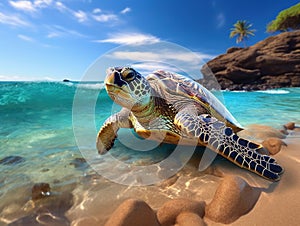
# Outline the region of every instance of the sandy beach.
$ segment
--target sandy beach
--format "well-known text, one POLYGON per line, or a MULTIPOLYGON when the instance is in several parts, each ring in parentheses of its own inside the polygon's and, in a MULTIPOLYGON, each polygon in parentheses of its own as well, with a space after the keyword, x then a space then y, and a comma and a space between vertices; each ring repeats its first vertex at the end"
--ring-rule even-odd
MULTIPOLYGON (((299 194, 300 176, 298 169, 300 156, 299 150, 300 142, 300 131, 295 130, 289 131, 289 135, 283 140, 287 145, 282 147, 280 152, 275 155, 276 160, 286 169, 279 182, 270 182, 242 169, 223 159, 218 157, 208 169, 204 172, 198 172, 197 165, 201 154, 196 154, 184 168, 177 174, 173 177, 158 185, 139 187, 131 187, 120 185, 107 181, 99 176, 95 175, 88 178, 86 182, 73 191, 75 199, 74 205, 66 214, 67 218, 72 222, 72 225, 104 225, 111 216, 118 206, 126 200, 132 198, 145 201, 155 212, 159 212, 161 207, 167 202, 171 200, 175 200, 184 198, 193 201, 203 201, 208 205, 214 198, 216 191, 221 183, 229 176, 241 178, 250 185, 256 195, 246 197, 246 202, 254 203, 253 208, 250 208, 246 214, 240 216, 235 221, 230 223, 230 225, 297 225, 300 219, 299 214, 299 210, 300 198, 299 194)), ((207 225, 225 225, 222 223, 213 221, 205 215, 203 219, 207 225)), ((268 135, 271 131, 265 131, 268 135)))

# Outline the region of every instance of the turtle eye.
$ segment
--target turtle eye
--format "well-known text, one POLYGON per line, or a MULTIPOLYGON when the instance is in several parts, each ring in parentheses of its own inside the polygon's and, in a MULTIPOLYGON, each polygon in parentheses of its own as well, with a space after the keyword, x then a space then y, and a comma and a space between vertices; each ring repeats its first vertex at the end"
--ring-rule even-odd
POLYGON ((134 79, 136 74, 133 70, 127 70, 123 72, 123 76, 126 80, 130 81, 134 79))

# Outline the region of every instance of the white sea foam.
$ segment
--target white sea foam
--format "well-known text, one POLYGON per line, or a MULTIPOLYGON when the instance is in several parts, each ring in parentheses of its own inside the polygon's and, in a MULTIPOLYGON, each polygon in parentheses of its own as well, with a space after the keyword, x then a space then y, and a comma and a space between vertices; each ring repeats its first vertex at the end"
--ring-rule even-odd
POLYGON ((78 84, 78 86, 76 87, 86 89, 99 90, 104 89, 105 86, 104 83, 90 83, 86 84, 78 84))
POLYGON ((269 94, 287 94, 291 92, 289 91, 280 89, 278 90, 269 90, 257 91, 257 92, 269 94))
POLYGON ((82 89, 100 90, 104 89, 105 87, 104 83, 103 82, 101 83, 87 83, 71 82, 60 82, 61 84, 71 87, 75 86, 76 87, 82 89))

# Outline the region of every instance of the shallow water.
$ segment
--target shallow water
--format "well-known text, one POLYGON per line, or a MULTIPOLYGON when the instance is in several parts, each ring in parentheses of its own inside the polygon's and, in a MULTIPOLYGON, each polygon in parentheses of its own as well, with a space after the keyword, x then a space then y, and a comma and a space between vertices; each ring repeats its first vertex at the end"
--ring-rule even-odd
MULTIPOLYGON (((65 197, 76 197, 74 210, 81 207, 76 206, 76 202, 82 204, 79 200, 85 199, 86 204, 94 191, 100 194, 102 189, 110 195, 120 192, 126 193, 127 186, 114 187, 111 182, 101 177, 87 164, 81 161, 76 163, 76 158, 82 158, 82 154, 78 148, 76 141, 78 134, 74 136, 74 125, 78 126, 75 131, 84 131, 80 134, 80 138, 88 142, 87 147, 81 147, 87 151, 84 155, 95 160, 94 164, 113 172, 130 172, 131 168, 122 164, 112 167, 109 161, 99 157, 95 148, 95 134, 106 118, 119 108, 114 105, 103 89, 103 83, 83 83, 85 84, 54 82, 1 82, 0 87, 0 160, 8 156, 21 156, 25 161, 8 165, 0 164, 1 175, 0 180, 0 222, 8 223, 26 216, 27 221, 34 208, 30 207, 31 187, 37 182, 47 182, 59 197, 66 192, 70 195, 65 197), (80 120, 74 121, 74 115, 73 103, 77 88, 80 88, 80 95, 76 97, 82 105, 82 112, 75 112, 80 120), (85 188, 94 184, 94 190, 90 189, 83 194, 85 188), (84 133, 92 126, 91 133, 84 133)), ((287 88, 278 90, 253 92, 225 92, 217 93, 224 101, 226 106, 229 110, 244 127, 250 124, 265 124, 279 128, 288 121, 294 121, 300 124, 300 88, 287 88)), ((171 155, 173 149, 172 145, 155 146, 155 150, 142 152, 133 150, 124 146, 121 142, 117 142, 111 152, 114 157, 127 164, 139 165, 152 164, 159 162, 171 155)), ((61 217, 61 225, 68 225, 69 221, 61 217)), ((169 195, 173 195, 181 191, 169 191, 169 195)), ((127 131, 121 131, 126 139, 127 131)), ((103 202, 109 201, 104 198, 103 202)))

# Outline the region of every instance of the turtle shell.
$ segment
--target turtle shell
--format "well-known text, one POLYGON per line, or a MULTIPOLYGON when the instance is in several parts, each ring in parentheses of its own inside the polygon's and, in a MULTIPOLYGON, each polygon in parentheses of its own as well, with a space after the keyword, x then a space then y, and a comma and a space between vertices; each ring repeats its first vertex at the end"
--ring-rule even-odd
POLYGON ((176 96, 182 96, 195 101, 207 110, 211 115, 219 120, 224 122, 236 132, 242 130, 242 127, 239 123, 234 117, 220 101, 219 99, 199 83, 185 76, 178 74, 163 71, 159 70, 152 73, 145 77, 151 84, 155 84, 156 87, 159 86, 161 92, 165 92, 175 94, 171 96, 175 96, 175 102, 176 100, 176 96))

